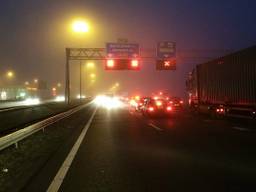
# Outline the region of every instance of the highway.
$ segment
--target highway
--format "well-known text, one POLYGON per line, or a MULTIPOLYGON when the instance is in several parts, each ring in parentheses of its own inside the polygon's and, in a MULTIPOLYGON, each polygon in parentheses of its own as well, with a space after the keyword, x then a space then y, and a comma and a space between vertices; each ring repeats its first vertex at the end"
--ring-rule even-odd
POLYGON ((25 191, 54 191, 58 189, 63 192, 76 191, 187 191, 255 191, 256 173, 255 130, 241 125, 224 120, 213 120, 208 117, 200 116, 195 116, 185 111, 172 117, 146 118, 137 113, 132 113, 125 109, 119 109, 107 110, 99 107, 94 115, 95 107, 89 107, 82 111, 75 117, 76 126, 80 128, 74 130, 74 135, 57 151, 31 179, 23 189, 25 191), (76 146, 78 138, 82 138, 81 143, 76 146), (77 147, 77 151, 72 149, 73 145, 77 147), (80 134, 81 132, 85 134, 83 139, 80 134))
POLYGON ((7 109, 23 107, 34 106, 50 103, 54 103, 59 102, 61 101, 56 101, 56 99, 40 100, 41 99, 36 100, 38 99, 25 99, 27 100, 19 101, 12 101, 0 102, 0 112, 7 109))

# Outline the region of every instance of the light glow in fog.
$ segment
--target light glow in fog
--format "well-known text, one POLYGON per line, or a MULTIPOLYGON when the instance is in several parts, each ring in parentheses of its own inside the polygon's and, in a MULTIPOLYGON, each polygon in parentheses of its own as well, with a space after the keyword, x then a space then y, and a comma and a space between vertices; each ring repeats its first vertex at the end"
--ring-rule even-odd
POLYGON ((24 102, 23 100, 24 105, 39 105, 41 102, 39 98, 27 98, 24 102))
POLYGON ((107 109, 114 109, 123 107, 123 103, 118 99, 120 98, 114 97, 110 97, 102 95, 95 97, 94 103, 99 106, 107 109))

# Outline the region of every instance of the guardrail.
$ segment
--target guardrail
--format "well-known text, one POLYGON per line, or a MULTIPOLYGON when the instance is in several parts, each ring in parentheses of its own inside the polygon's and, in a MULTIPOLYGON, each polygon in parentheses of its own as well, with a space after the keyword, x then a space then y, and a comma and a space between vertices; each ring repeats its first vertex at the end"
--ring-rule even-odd
POLYGON ((7 135, 0 138, 0 150, 2 150, 10 146, 15 144, 16 147, 18 147, 18 142, 37 132, 54 123, 69 116, 82 109, 91 104, 91 102, 81 106, 76 107, 67 111, 48 118, 29 126, 12 133, 7 135))

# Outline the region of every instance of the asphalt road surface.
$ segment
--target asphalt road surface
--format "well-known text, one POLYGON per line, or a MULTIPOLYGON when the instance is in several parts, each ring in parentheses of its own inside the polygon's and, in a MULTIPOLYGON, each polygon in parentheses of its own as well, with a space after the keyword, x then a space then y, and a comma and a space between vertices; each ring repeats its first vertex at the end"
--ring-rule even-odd
MULTIPOLYGON (((172 117, 146 118, 136 113, 131 113, 125 109, 108 110, 102 109, 98 109, 75 156, 71 165, 68 170, 58 191, 68 192, 91 191, 212 191, 256 191, 256 147, 255 130, 244 127, 222 120, 212 120, 206 117, 197 117, 185 112, 172 117)), ((46 191, 52 182, 71 148, 69 145, 70 148, 56 154, 29 184, 23 191, 46 191)))

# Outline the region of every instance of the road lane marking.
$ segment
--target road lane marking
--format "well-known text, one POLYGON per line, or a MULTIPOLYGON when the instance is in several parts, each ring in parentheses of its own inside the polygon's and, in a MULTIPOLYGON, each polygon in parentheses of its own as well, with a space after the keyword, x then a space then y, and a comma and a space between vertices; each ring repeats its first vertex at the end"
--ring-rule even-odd
POLYGON ((164 130, 151 123, 149 124, 148 125, 152 127, 158 131, 162 131, 164 130))
POLYGON ((97 108, 96 108, 93 113, 89 120, 83 129, 76 142, 73 146, 71 150, 60 168, 57 173, 47 190, 47 192, 57 192, 59 189, 69 169, 82 142, 85 136, 87 131, 90 126, 95 115, 97 110, 97 108))
POLYGON ((241 127, 236 127, 236 126, 231 128, 241 131, 252 131, 250 129, 241 127))

